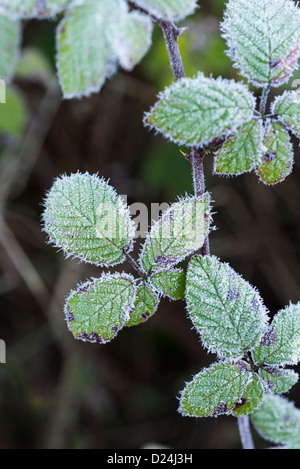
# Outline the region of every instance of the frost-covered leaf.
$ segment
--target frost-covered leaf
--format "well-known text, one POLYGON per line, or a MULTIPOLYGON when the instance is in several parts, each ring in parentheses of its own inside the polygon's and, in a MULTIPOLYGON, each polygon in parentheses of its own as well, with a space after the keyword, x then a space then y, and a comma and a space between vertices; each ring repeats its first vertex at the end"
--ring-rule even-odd
POLYGON ((21 137, 23 131, 25 126, 27 115, 27 111, 24 98, 20 91, 16 88, 11 86, 6 86, 6 103, 0 105, 0 134, 4 134, 13 138, 17 138, 21 137))
POLYGON ((52 17, 56 15, 65 9, 70 4, 72 0, 0 0, 0 10, 5 12, 13 17, 26 18, 40 18, 42 19, 52 17))
POLYGON ((292 370, 286 370, 278 367, 272 366, 268 366, 270 367, 265 367, 259 371, 259 373, 264 382, 267 391, 279 394, 284 393, 290 390, 292 386, 297 383, 298 379, 298 374, 292 370))
POLYGON ((294 133, 296 137, 300 138, 300 91, 299 90, 295 91, 285 91, 282 95, 277 97, 273 103, 271 109, 272 114, 277 115, 278 120, 292 132, 294 133))
POLYGON ((236 405, 232 412, 235 417, 239 417, 247 415, 251 413, 261 404, 264 394, 264 390, 258 377, 255 373, 252 373, 246 388, 242 394, 239 401, 236 405))
POLYGON ((159 95, 159 100, 144 118, 145 124, 160 132, 166 137, 176 142, 190 146, 203 146, 217 137, 230 134, 243 124, 251 119, 255 105, 255 99, 246 86, 235 82, 221 79, 208 78, 199 73, 195 79, 187 78, 178 81, 169 87, 159 95))
POLYGON ((260 178, 260 180, 266 184, 271 185, 281 182, 291 173, 294 160, 293 148, 289 134, 283 127, 281 123, 269 120, 266 121, 265 127, 264 145, 263 154, 256 168, 256 172, 260 178))
POLYGON ((64 252, 85 261, 99 265, 112 265, 122 262, 124 258, 123 249, 130 251, 133 245, 134 227, 129 215, 128 208, 110 185, 104 180, 99 178, 95 175, 75 173, 69 176, 62 176, 57 179, 46 197, 43 217, 44 229, 49 236, 51 242, 56 246, 62 248, 64 252))
POLYGON ((185 295, 186 273, 181 269, 170 269, 172 270, 157 273, 150 278, 151 283, 152 283, 157 291, 161 294, 175 300, 178 299, 185 299, 185 295))
POLYGON ((139 63, 149 48, 151 43, 152 29, 152 23, 149 17, 148 17, 135 11, 129 15, 125 15, 121 23, 115 38, 115 46, 121 66, 126 70, 131 71, 135 65, 139 63))
POLYGON ((68 13, 59 25, 57 31, 58 61, 58 68, 61 84, 65 98, 87 96, 93 92, 98 92, 104 83, 116 70, 119 62, 128 70, 131 70, 147 51, 151 38, 151 28, 150 19, 139 13, 135 12, 129 13, 127 4, 122 0, 85 0, 87 1, 72 4, 68 13))
POLYGON ((94 343, 105 343, 111 341, 129 320, 131 310, 134 304, 136 288, 134 278, 126 274, 117 274, 105 274, 98 279, 94 279, 78 286, 76 290, 72 291, 65 304, 64 312, 69 329, 77 339, 94 343))
POLYGON ((238 357, 245 351, 252 349, 260 340, 267 318, 267 311, 257 290, 233 270, 227 263, 223 263, 214 256, 194 256, 190 262, 187 273, 186 290, 187 305, 190 318, 206 346, 211 350, 225 356, 238 357))
POLYGON ((20 46, 21 30, 20 32, 21 26, 19 20, 12 19, 4 15, 0 14, 0 48, 1 52, 0 67, 0 78, 6 80, 10 80, 14 72, 14 71, 18 57, 20 46))
POLYGON ((126 325, 129 327, 138 325, 147 321, 156 311, 159 303, 159 299, 157 294, 145 283, 141 283, 137 289, 135 302, 133 306, 132 310, 130 314, 130 318, 126 325))
POLYGON ((215 364, 196 375, 191 382, 187 384, 181 394, 179 411, 183 416, 198 417, 218 416, 223 414, 228 415, 234 413, 241 415, 245 415, 253 410, 261 402, 262 390, 257 380, 251 372, 247 363, 240 361, 236 363, 227 363, 215 364))
POLYGON ((168 270, 193 252, 202 247, 209 228, 210 212, 210 197, 207 193, 200 197, 188 197, 176 203, 172 204, 152 227, 145 241, 140 257, 140 262, 143 269, 146 273, 153 273, 168 270))
POLYGON ((262 437, 274 443, 281 445, 288 449, 300 449, 300 410, 294 406, 294 404, 281 396, 269 395, 265 397, 265 399, 261 406, 253 412, 252 419, 258 431, 262 437))
POLYGON ((297 66, 298 59, 300 55, 300 41, 299 37, 300 23, 300 10, 293 0, 229 0, 224 21, 221 26, 229 49, 228 55, 234 61, 235 65, 248 80, 260 88, 270 84, 274 86, 280 86, 288 80, 297 66))
POLYGON ((259 157, 262 152, 262 121, 260 120, 253 119, 239 128, 236 132, 227 139, 215 156, 214 167, 214 173, 228 175, 238 175, 252 170, 255 166, 259 157))
POLYGON ((157 18, 178 21, 193 13, 197 6, 197 0, 182 0, 178 1, 168 0, 134 0, 135 5, 141 8, 146 11, 151 15, 157 18))
POLYGON ((255 362, 259 365, 265 364, 276 365, 297 364, 300 359, 300 303, 295 304, 291 304, 276 314, 272 322, 266 330, 261 338, 259 345, 254 349, 253 354, 255 362))

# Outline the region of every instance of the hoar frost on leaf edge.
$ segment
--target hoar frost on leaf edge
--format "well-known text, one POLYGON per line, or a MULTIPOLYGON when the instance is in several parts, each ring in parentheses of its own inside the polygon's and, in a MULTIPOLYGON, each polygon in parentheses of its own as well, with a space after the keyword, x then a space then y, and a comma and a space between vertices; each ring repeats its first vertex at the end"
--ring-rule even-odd
POLYGON ((83 173, 77 170, 77 173, 71 173, 70 175, 62 174, 55 178, 51 188, 47 192, 42 204, 44 209, 41 218, 43 228, 42 231, 45 232, 48 238, 47 243, 58 249, 60 251, 62 251, 66 259, 71 258, 72 260, 78 259, 80 263, 83 262, 101 267, 113 267, 124 262, 126 258, 124 253, 120 260, 112 263, 103 262, 99 262, 88 260, 82 255, 78 255, 70 252, 66 249, 53 238, 50 232, 46 227, 47 223, 45 216, 45 212, 49 196, 55 184, 59 181, 65 179, 69 179, 73 177, 80 176, 93 179, 99 183, 104 183, 108 187, 110 191, 117 199, 120 212, 126 214, 128 231, 128 235, 130 238, 130 243, 127 247, 126 252, 128 253, 132 251, 134 246, 134 236, 136 228, 133 221, 130 216, 128 207, 114 188, 103 177, 99 178, 98 173, 92 174, 87 172, 83 173))
POLYGON ((187 315, 193 325, 192 329, 194 329, 199 337, 200 337, 200 341, 204 349, 205 349, 210 353, 216 354, 218 358, 222 361, 230 361, 241 360, 245 352, 252 352, 259 343, 268 325, 269 316, 269 312, 264 303, 259 291, 255 286, 251 285, 248 281, 244 279, 242 275, 238 273, 231 267, 229 263, 221 261, 217 256, 211 255, 205 256, 195 255, 190 259, 187 270, 186 295, 186 309, 187 315), (257 339, 256 343, 252 347, 242 351, 238 354, 233 354, 220 349, 216 346, 211 344, 203 338, 203 334, 194 323, 188 302, 188 298, 189 290, 193 290, 188 284, 190 267, 191 263, 198 257, 202 259, 206 257, 224 265, 228 269, 234 273, 234 278, 239 279, 248 284, 256 295, 259 301, 260 305, 262 309, 260 316, 260 328, 261 330, 260 335, 257 339))
MULTIPOLYGON (((178 197, 177 201, 172 203, 168 209, 161 215, 157 221, 152 225, 142 246, 141 245, 138 261, 139 265, 141 269, 144 273, 148 274, 152 271, 147 272, 143 265, 143 260, 146 249, 150 245, 151 241, 151 233, 161 224, 161 220, 163 216, 171 211, 173 206, 175 205, 184 203, 188 201, 196 202, 197 201, 201 201, 205 199, 208 206, 208 211, 206 215, 206 228, 204 236, 204 241, 211 228, 211 195, 209 192, 205 192, 201 197, 193 195, 193 196, 186 195, 185 197, 178 197)), ((201 248, 202 246, 198 247, 182 255, 177 257, 175 261, 171 263, 167 266, 163 266, 155 270, 153 274, 162 273, 167 271, 171 271, 178 264, 201 248)))
POLYGON ((125 272, 116 272, 112 274, 108 272, 102 272, 101 276, 97 278, 92 277, 91 279, 78 283, 75 288, 71 290, 65 301, 63 311, 65 320, 67 324, 68 329, 72 334, 75 340, 80 340, 84 342, 105 344, 111 342, 117 335, 126 325, 130 318, 130 312, 132 311, 136 297, 137 288, 136 280, 132 275, 125 272), (100 281, 104 281, 107 279, 116 279, 121 278, 131 283, 133 287, 133 294, 131 297, 130 303, 128 305, 124 310, 124 319, 121 327, 118 329, 110 340, 106 340, 102 339, 99 343, 96 338, 80 337, 76 337, 73 333, 69 326, 69 322, 73 320, 70 319, 70 313, 68 309, 69 300, 75 295, 82 290, 83 291, 92 285, 100 281))
MULTIPOLYGON (((237 46, 233 41, 230 36, 228 29, 228 24, 230 21, 230 15, 226 9, 224 16, 224 18, 220 25, 222 36, 225 40, 229 49, 226 53, 233 63, 234 68, 238 69, 241 76, 246 77, 248 81, 252 83, 255 87, 262 88, 269 84, 273 87, 279 87, 285 84, 291 77, 293 72, 299 69, 298 61, 300 56, 300 41, 298 41, 297 45, 295 44, 296 49, 294 52, 295 65, 292 67, 287 65, 287 69, 290 73, 286 75, 284 79, 278 79, 272 82, 273 81, 260 82, 244 71, 243 67, 236 56, 236 52, 237 46)), ((228 0, 227 5, 229 9, 234 5, 234 1, 238 3, 241 0, 228 0)), ((284 1, 292 5, 292 7, 300 8, 297 2, 296 6, 293 0, 283 0, 284 1)), ((279 3, 283 1, 281 0, 268 0, 270 4, 279 3)), ((300 11, 299 13, 299 19, 300 17, 300 11)))
POLYGON ((143 122, 145 127, 153 130, 156 134, 160 134, 175 144, 190 147, 205 148, 217 138, 224 137, 229 137, 244 123, 250 121, 253 117, 253 113, 256 107, 256 98, 251 92, 246 84, 230 79, 226 79, 220 76, 218 78, 206 77, 202 72, 198 72, 197 76, 193 78, 188 77, 182 78, 178 80, 169 86, 168 86, 162 91, 158 93, 156 102, 150 109, 150 110, 144 113, 143 122), (243 119, 242 122, 237 122, 233 123, 231 128, 223 132, 221 132, 208 139, 205 139, 200 142, 187 142, 183 139, 172 136, 170 132, 167 132, 160 128, 155 124, 149 123, 149 117, 151 117, 159 107, 161 102, 168 99, 173 90, 177 90, 184 84, 188 84, 198 79, 202 79, 206 81, 213 81, 218 84, 222 82, 227 85, 244 91, 252 101, 251 109, 251 113, 249 112, 247 119, 243 119))

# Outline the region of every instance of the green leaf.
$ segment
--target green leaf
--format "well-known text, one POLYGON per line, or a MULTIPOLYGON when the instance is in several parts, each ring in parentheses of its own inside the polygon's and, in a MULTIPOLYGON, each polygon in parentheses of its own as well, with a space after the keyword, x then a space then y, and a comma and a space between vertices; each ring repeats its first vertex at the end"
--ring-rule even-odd
POLYGON ((242 394, 239 401, 234 408, 232 413, 235 417, 239 417, 247 415, 253 412, 261 404, 264 395, 264 391, 260 381, 257 375, 254 372, 251 376, 249 381, 245 390, 242 394))
POLYGON ((150 278, 151 283, 159 293, 170 298, 174 300, 181 299, 185 299, 185 295, 186 273, 181 269, 171 269, 171 270, 164 272, 157 273, 150 278))
POLYGON ((262 135, 263 137, 262 123, 261 119, 251 119, 250 121, 243 125, 233 134, 227 139, 220 149, 215 155, 214 168, 215 173, 227 175, 238 175, 252 170, 255 166, 259 157, 262 152, 262 135))
POLYGON ((262 156, 256 168, 256 172, 262 182, 268 185, 273 185, 283 181, 291 172, 292 170, 294 160, 293 147, 288 133, 279 122, 276 122, 268 119, 265 124, 264 148, 262 156))
POLYGON ((162 0, 135 0, 134 3, 137 6, 143 9, 155 17, 161 19, 167 19, 176 21, 180 20, 193 13, 197 6, 197 0, 182 0, 178 1, 162 0))
POLYGON ((263 335, 258 346, 253 350, 253 356, 256 363, 261 367, 263 364, 278 365, 297 364, 300 359, 300 302, 295 305, 291 304, 276 314, 271 324, 266 330, 263 335))
MULTIPOLYGON (((250 394, 247 385, 251 385, 252 375, 246 362, 240 361, 236 363, 228 363, 214 364, 209 368, 205 369, 195 376, 191 382, 187 384, 181 394, 179 411, 183 416, 198 417, 203 417, 225 415, 231 414, 246 404, 242 399, 243 394, 247 392, 247 398, 250 394)), ((254 394, 258 394, 255 389, 252 398, 252 403, 260 401, 258 397, 254 398, 254 394)))
POLYGON ((197 79, 186 78, 176 82, 159 95, 159 100, 144 118, 144 123, 160 132, 166 137, 178 143, 190 146, 202 146, 207 144, 218 137, 229 135, 236 131, 238 127, 252 118, 255 102, 255 98, 245 85, 231 81, 220 79, 207 78, 202 74, 198 74, 197 79))
POLYGON ((2 10, 6 13, 14 17, 23 18, 47 18, 52 17, 56 15, 65 9, 73 0, 0 0, 0 11, 2 10))
POLYGON ((6 104, 1 104, 0 121, 0 133, 11 137, 15 139, 21 137, 24 129, 27 117, 27 111, 23 95, 21 93, 17 88, 10 86, 6 86, 6 104))
POLYGON ((126 70, 131 70, 136 63, 142 58, 150 45, 152 28, 150 19, 137 12, 129 13, 127 3, 121 0, 88 0, 83 3, 71 5, 69 12, 59 25, 57 31, 58 61, 58 70, 61 84, 65 98, 87 96, 94 92, 98 92, 106 80, 116 71, 119 61, 126 70))
POLYGON ((282 95, 277 97, 273 103, 271 107, 271 113, 276 115, 279 121, 291 131, 296 137, 300 138, 300 91, 298 90, 296 91, 285 91, 282 95))
POLYGON ((43 214, 44 230, 49 235, 50 241, 57 247, 61 247, 66 255, 70 254, 82 260, 98 265, 114 265, 124 261, 123 250, 130 251, 133 246, 134 227, 129 215, 128 208, 110 185, 106 181, 88 173, 82 174, 78 173, 67 176, 62 176, 56 180, 45 200, 45 209, 43 214))
POLYGON ((20 48, 21 32, 21 26, 19 21, 8 17, 4 15, 0 14, 0 48, 1 52, 0 69, 0 78, 6 80, 10 80, 14 72, 20 48))
POLYGON ((253 422, 261 436, 266 439, 278 444, 283 444, 288 449, 300 449, 300 410, 295 407, 293 403, 280 396, 269 395, 266 396, 262 405, 252 413, 252 418, 253 422))
POLYGON ((148 274, 168 270, 198 249, 202 247, 204 241, 209 229, 210 215, 210 197, 207 193, 200 197, 188 197, 176 203, 172 204, 152 227, 145 241, 140 257, 141 268, 148 274))
POLYGON ((264 87, 269 84, 273 86, 280 86, 288 80, 297 67, 297 63, 300 53, 299 31, 300 27, 300 9, 292 0, 230 0, 227 5, 224 21, 221 26, 229 49, 228 54, 243 76, 247 77, 250 82, 259 87, 264 87))
POLYGON ((259 371, 259 373, 264 382, 267 391, 280 394, 289 391, 293 385, 297 383, 298 379, 298 374, 292 370, 286 370, 279 368, 275 366, 268 366, 270 367, 265 367, 259 371))
POLYGON ((187 305, 190 317, 196 329, 200 333, 203 343, 211 350, 225 356, 237 357, 242 355, 245 351, 253 349, 260 339, 264 330, 267 318, 267 312, 258 291, 233 270, 227 263, 223 263, 214 256, 195 256, 190 262, 187 273, 186 292, 187 305))
POLYGON ((78 286, 76 290, 72 291, 65 304, 64 313, 69 329, 77 339, 94 343, 106 343, 112 340, 128 321, 130 316, 130 312, 134 304, 136 287, 135 286, 134 278, 126 274, 114 273, 116 274, 105 274, 98 279, 94 279, 78 286))
POLYGON ((156 293, 145 283, 141 283, 138 287, 136 294, 136 299, 132 310, 130 314, 130 318, 126 325, 129 327, 138 325, 147 321, 157 310, 159 302, 159 299, 156 293))
POLYGON ((135 65, 139 63, 146 53, 151 45, 152 27, 152 23, 148 17, 135 11, 128 15, 124 16, 115 38, 115 46, 121 66, 126 70, 131 71, 135 65))

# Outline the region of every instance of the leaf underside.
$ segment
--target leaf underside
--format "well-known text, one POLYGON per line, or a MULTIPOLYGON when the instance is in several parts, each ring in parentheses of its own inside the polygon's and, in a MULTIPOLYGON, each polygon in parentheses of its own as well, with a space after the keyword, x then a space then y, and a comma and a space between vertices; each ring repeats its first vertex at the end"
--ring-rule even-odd
POLYGON ((197 0, 182 0, 179 2, 171 0, 136 0, 135 3, 137 6, 147 11, 148 13, 153 15, 157 18, 176 21, 180 20, 187 16, 193 12, 197 6, 197 0))

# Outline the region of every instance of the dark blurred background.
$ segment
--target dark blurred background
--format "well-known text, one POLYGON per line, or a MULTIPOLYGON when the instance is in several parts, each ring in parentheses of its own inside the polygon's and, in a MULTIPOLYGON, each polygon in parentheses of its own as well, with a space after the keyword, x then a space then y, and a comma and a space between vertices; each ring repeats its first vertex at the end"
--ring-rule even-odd
MULTIPOLYGON (((107 82, 99 94, 79 101, 62 101, 55 74, 55 21, 31 21, 24 24, 23 50, 33 51, 34 60, 20 67, 13 84, 22 94, 27 110, 26 124, 17 141, 6 135, 1 136, 0 179, 1 223, 0 230, 1 269, 0 278, 0 337, 7 343, 7 364, 0 364, 0 448, 100 448, 121 449, 167 447, 177 449, 237 449, 241 448, 236 419, 231 417, 193 419, 181 417, 177 412, 179 392, 195 373, 212 363, 215 357, 204 350, 186 315, 184 302, 163 300, 156 315, 148 322, 137 327, 123 329, 111 343, 104 346, 76 342, 67 330, 62 311, 65 297, 78 282, 100 274, 101 270, 63 258, 62 254, 47 244, 40 222, 43 198, 58 174, 88 171, 107 178, 120 194, 128 194, 128 203, 143 202, 150 208, 151 203, 174 202, 179 195, 193 192, 190 166, 177 147, 142 126, 143 113, 155 102, 157 93, 173 81, 161 30, 154 28, 152 49, 131 74, 121 71, 107 82)), ((293 173, 282 184, 266 188, 253 173, 230 179, 212 175, 212 158, 208 156, 205 161, 206 183, 214 201, 214 220, 217 230, 211 234, 211 252, 227 262, 259 290, 272 315, 289 303, 300 301, 300 162, 298 145, 295 141, 295 162, 293 173)), ((223 0, 201 0, 201 9, 181 24, 189 28, 179 39, 187 76, 194 76, 199 69, 207 75, 241 79, 224 53, 225 45, 219 30, 224 4, 223 0)), ((288 397, 300 408, 300 385, 295 385, 288 397)), ((256 447, 269 446, 253 431, 256 447)))

